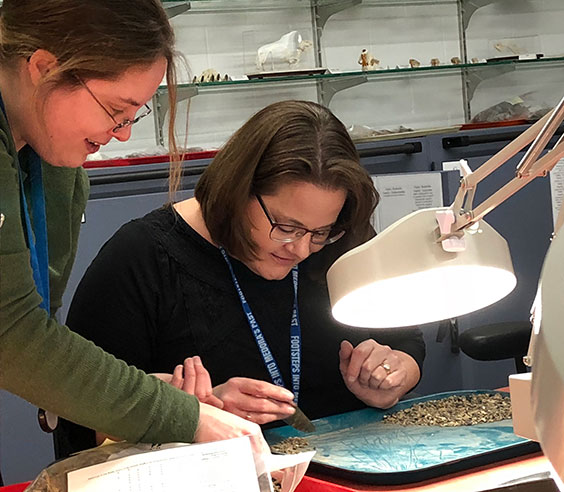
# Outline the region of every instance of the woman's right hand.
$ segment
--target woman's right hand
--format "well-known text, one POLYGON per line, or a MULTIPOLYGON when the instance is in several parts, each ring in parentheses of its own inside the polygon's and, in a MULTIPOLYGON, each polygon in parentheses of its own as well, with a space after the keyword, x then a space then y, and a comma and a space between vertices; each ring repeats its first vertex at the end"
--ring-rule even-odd
POLYGON ((292 392, 282 387, 264 381, 241 377, 234 377, 224 383, 213 388, 213 394, 223 401, 223 409, 255 423, 262 424, 286 418, 295 412, 292 392))

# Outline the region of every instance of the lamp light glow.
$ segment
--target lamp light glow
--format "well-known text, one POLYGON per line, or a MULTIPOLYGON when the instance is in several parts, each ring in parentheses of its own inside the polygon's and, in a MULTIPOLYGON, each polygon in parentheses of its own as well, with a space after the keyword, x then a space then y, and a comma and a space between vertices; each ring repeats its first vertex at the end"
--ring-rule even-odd
POLYGON ((510 293, 514 289, 516 282, 508 247, 504 238, 485 222, 481 220, 479 229, 472 233, 464 230, 466 247, 462 252, 445 252, 438 239, 436 212, 443 209, 434 208, 416 211, 393 224, 376 237, 352 250, 338 259, 328 271, 327 276, 333 316, 339 321, 348 325, 377 328, 406 326, 450 318, 480 309, 493 303, 510 293))

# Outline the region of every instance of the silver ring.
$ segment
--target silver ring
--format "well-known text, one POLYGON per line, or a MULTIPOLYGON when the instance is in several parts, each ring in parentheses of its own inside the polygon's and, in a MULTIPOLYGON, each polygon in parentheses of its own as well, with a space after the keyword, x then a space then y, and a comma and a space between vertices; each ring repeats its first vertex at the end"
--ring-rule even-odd
POLYGON ((390 375, 392 372, 391 367, 388 362, 383 362, 381 365, 382 368, 386 371, 387 375, 390 375))

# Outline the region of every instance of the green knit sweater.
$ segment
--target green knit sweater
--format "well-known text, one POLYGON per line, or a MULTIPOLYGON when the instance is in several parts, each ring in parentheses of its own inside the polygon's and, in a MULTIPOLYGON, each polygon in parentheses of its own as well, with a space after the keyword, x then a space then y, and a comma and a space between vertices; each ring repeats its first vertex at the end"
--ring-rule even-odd
MULTIPOLYGON (((6 218, 0 230, 0 387, 20 396, 32 403, 77 423, 127 440, 157 443, 174 441, 189 442, 193 440, 199 416, 199 405, 197 399, 117 359, 59 323, 40 308, 41 298, 36 289, 32 275, 29 250, 26 244, 22 220, 17 165, 17 152, 5 117, 0 110, 0 211, 6 218)), ((87 176, 83 169, 59 168, 44 163, 43 169, 48 229, 50 282, 52 315, 61 305, 62 296, 76 252, 80 221, 88 195, 87 176)), ((22 162, 21 167, 25 171, 27 163, 22 162)))

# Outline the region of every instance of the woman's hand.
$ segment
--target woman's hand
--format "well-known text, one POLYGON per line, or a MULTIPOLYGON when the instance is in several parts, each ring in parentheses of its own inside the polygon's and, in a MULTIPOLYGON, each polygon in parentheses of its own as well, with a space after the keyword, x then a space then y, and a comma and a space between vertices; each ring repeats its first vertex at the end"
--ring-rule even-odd
POLYGON ((203 365, 199 356, 186 358, 183 363, 176 366, 172 375, 165 373, 153 373, 152 375, 189 394, 196 396, 200 402, 215 406, 219 408, 223 408, 223 403, 220 399, 213 395, 210 375, 203 365))
POLYGON ((226 383, 214 387, 213 394, 223 401, 223 409, 256 423, 263 424, 288 417, 295 412, 292 392, 282 387, 264 381, 240 377, 230 378, 226 383))
POLYGON ((251 443, 255 453, 269 454, 270 452, 268 445, 264 439, 259 425, 255 423, 241 418, 233 414, 204 403, 200 403, 200 411, 199 422, 193 442, 209 442, 245 436, 251 436, 251 443))
POLYGON ((400 398, 418 382, 420 375, 419 367, 412 357, 402 352, 393 350, 387 346, 381 345, 371 339, 362 342, 355 347, 345 339, 341 344, 339 355, 340 359, 340 370, 344 381, 348 389, 359 399, 370 406, 381 408, 388 408, 396 404, 400 398))

